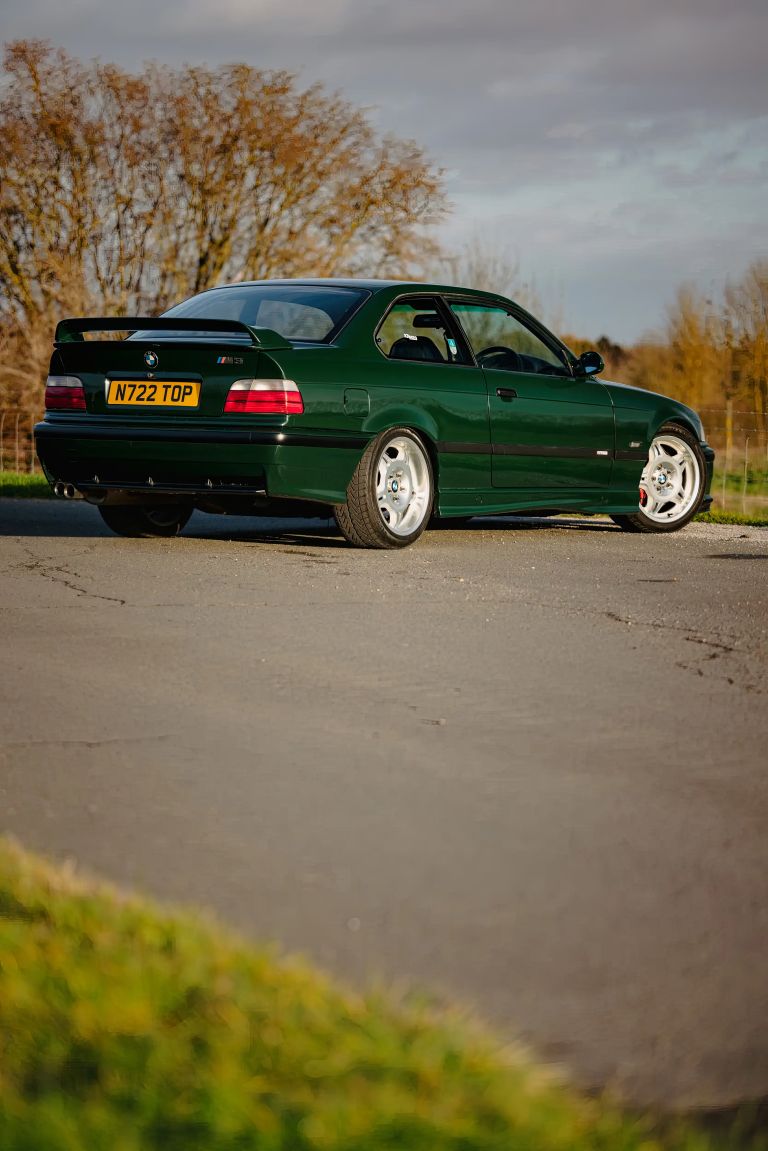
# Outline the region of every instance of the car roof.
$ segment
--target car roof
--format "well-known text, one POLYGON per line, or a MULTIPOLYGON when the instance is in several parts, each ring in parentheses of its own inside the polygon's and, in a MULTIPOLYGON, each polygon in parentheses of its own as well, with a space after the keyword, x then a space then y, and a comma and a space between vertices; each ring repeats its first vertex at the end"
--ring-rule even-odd
POLYGON ((363 289, 374 293, 382 290, 394 288, 422 292, 460 292, 474 295, 497 296, 495 292, 478 290, 455 285, 444 285, 418 281, 376 278, 329 277, 275 278, 260 280, 241 281, 234 283, 217 285, 216 288, 229 288, 284 285, 322 287, 326 286, 363 289))

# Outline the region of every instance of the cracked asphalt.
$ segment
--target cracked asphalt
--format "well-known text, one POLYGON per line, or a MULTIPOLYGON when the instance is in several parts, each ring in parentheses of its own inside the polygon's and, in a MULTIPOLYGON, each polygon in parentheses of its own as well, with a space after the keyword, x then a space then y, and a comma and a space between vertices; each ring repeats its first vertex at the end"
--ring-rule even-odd
POLYGON ((431 533, 401 553, 355 552, 325 525, 194 516, 181 539, 129 541, 108 534, 95 509, 76 503, 1 501, 0 506, 0 827, 30 846, 155 895, 209 908, 256 939, 275 939, 356 983, 380 977, 458 1000, 590 1086, 610 1084, 637 1102, 715 1105, 768 1094, 768 850, 768 529, 695 525, 670 537, 631 537, 600 520, 489 521, 431 533))

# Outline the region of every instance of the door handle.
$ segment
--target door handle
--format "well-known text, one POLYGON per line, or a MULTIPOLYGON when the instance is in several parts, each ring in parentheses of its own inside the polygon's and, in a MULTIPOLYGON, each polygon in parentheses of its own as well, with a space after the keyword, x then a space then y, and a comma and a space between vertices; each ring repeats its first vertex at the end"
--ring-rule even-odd
POLYGON ((496 396, 504 400, 517 398, 517 393, 515 389, 500 387, 496 389, 496 396))

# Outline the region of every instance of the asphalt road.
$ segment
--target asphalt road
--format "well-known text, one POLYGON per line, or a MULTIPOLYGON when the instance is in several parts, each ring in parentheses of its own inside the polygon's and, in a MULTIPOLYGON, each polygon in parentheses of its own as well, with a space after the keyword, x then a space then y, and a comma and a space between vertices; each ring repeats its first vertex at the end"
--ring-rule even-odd
POLYGON ((768 530, 696 525, 672 537, 631 537, 600 521, 478 521, 466 529, 433 531, 403 553, 355 552, 327 527, 195 516, 178 541, 123 541, 104 530, 96 510, 80 504, 0 502, 0 826, 26 844, 157 895, 211 907, 253 937, 277 940, 356 982, 380 975, 455 997, 589 1084, 612 1083, 637 1101, 716 1104, 768 1093, 768 778, 768 530))

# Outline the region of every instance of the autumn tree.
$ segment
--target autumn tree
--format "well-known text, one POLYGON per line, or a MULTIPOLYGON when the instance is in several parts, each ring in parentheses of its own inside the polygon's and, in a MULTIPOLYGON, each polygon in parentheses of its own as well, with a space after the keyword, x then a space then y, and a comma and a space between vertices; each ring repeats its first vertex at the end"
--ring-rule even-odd
POLYGON ((738 279, 727 281, 721 294, 705 297, 691 284, 682 284, 668 310, 666 329, 630 348, 625 372, 628 382, 676 397, 704 412, 704 421, 719 450, 724 449, 726 468, 730 468, 735 450, 744 445, 743 435, 753 436, 764 451, 768 448, 768 261, 757 261, 738 279))
POLYGON ((755 414, 759 443, 764 452, 768 446, 768 261, 762 260, 752 264, 740 280, 727 282, 724 295, 723 334, 728 346, 734 389, 739 389, 755 414))
POLYGON ((236 64, 217 68, 147 65, 136 74, 97 61, 85 63, 41 41, 17 41, 6 46, 0 101, 0 339, 12 343, 24 335, 26 389, 20 375, 0 374, 5 401, 28 402, 45 366, 54 321, 69 312, 156 313, 172 303, 220 282, 273 276, 418 274, 437 251, 429 230, 445 210, 440 175, 415 142, 376 134, 364 112, 318 83, 302 90, 293 74, 236 64))

